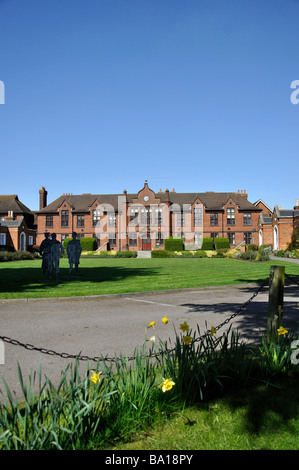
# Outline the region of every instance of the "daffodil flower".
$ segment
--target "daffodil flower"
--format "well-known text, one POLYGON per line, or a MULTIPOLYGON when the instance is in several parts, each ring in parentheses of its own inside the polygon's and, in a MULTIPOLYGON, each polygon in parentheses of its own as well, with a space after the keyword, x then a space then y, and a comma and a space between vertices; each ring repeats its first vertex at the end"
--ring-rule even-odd
POLYGON ((182 324, 180 324, 180 329, 184 332, 189 330, 189 326, 186 322, 186 321, 182 324))
POLYGON ((153 327, 153 329, 156 323, 155 321, 151 321, 148 326, 147 328, 149 328, 153 327))
POLYGON ((216 334, 216 329, 213 325, 211 328, 211 335, 214 336, 212 335, 216 334))
POLYGON ((162 384, 159 386, 161 387, 163 392, 165 392, 171 390, 172 388, 175 384, 172 380, 173 379, 168 379, 164 380, 162 384))
POLYGON ((288 329, 287 331, 284 327, 281 326, 277 331, 278 331, 278 335, 284 335, 288 333, 288 329))
POLYGON ((152 337, 146 340, 147 341, 155 342, 155 336, 152 336, 152 337))
POLYGON ((162 321, 165 325, 168 324, 168 319, 166 315, 165 316, 162 320, 162 321))
POLYGON ((96 384, 100 381, 100 376, 102 372, 99 373, 93 372, 92 376, 90 378, 91 381, 96 384))
POLYGON ((192 340, 191 336, 186 335, 186 336, 183 337, 182 342, 187 345, 191 343, 192 341, 192 340))

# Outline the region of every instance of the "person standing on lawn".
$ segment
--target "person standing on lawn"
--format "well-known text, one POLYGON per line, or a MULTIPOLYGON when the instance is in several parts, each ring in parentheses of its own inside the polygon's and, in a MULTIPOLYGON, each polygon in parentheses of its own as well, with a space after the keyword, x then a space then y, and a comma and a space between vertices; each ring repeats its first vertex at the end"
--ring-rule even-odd
POLYGON ((67 250, 67 256, 68 254, 70 268, 69 269, 69 278, 70 276, 71 278, 73 265, 75 266, 75 274, 78 275, 78 269, 79 261, 82 250, 81 244, 79 239, 76 238, 78 233, 74 232, 72 234, 72 240, 68 243, 67 250))

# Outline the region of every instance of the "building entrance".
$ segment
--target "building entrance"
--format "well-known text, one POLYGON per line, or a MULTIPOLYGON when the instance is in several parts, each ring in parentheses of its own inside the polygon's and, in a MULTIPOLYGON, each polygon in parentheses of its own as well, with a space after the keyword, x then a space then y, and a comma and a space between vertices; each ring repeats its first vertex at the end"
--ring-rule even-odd
POLYGON ((151 249, 151 240, 150 236, 144 236, 142 239, 142 250, 145 251, 150 251, 151 249))

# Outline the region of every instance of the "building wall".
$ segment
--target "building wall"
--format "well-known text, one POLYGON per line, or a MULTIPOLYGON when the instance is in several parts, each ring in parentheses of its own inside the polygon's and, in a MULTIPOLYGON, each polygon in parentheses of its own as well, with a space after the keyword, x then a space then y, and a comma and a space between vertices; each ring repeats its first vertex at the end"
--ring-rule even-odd
MULTIPOLYGON (((238 205, 232 200, 227 201, 222 210, 208 211, 198 199, 191 205, 191 212, 185 214, 185 226, 178 226, 176 220, 177 215, 170 203, 166 201, 162 205, 159 196, 159 192, 156 196, 149 188, 145 187, 138 195, 137 199, 130 204, 122 201, 115 214, 115 226, 110 226, 109 220, 109 213, 105 213, 97 200, 86 212, 74 212, 70 204, 65 199, 55 212, 47 214, 38 214, 37 246, 43 241, 45 231, 57 234, 57 238, 61 241, 66 237, 70 237, 74 230, 79 236, 83 235, 98 238, 100 247, 109 241, 109 234, 115 234, 116 242, 115 246, 109 246, 114 250, 137 250, 163 248, 163 245, 156 244, 159 233, 163 232, 165 239, 172 235, 177 236, 184 234, 186 243, 194 243, 194 232, 198 232, 203 237, 217 236, 226 237, 234 233, 234 241, 230 246, 234 246, 244 243, 244 233, 249 234, 245 242, 258 245, 258 223, 259 211, 251 211, 250 223, 244 225, 244 215, 247 211, 240 211, 238 205), (163 218, 163 225, 151 226, 151 231, 140 223, 140 214, 136 224, 130 223, 130 209, 137 206, 155 209, 161 207, 163 218), (202 207, 202 227, 195 227, 194 222, 194 209, 202 207), (101 209, 100 227, 93 227, 93 211, 100 207, 101 209), (64 227, 61 223, 62 217, 62 211, 68 211, 68 226, 64 227), (228 210, 234 209, 234 224, 228 224, 228 210), (211 224, 211 213, 218 213, 218 225, 211 224), (84 216, 84 227, 78 226, 78 216, 84 216), (128 234, 137 234, 136 244, 132 243, 128 234), (47 215, 52 217, 52 226, 46 226, 47 215), (143 238, 150 236, 150 245, 145 246, 143 238), (145 207, 144 197, 148 197, 147 205, 145 207)), ((107 244, 102 248, 107 250, 107 244)))

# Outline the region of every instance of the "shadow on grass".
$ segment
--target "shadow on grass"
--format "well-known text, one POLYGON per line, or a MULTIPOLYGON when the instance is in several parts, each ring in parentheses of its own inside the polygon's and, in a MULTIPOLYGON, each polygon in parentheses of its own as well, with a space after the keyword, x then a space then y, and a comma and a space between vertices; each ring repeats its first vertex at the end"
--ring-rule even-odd
POLYGON ((232 413, 243 407, 246 411, 242 425, 244 431, 255 436, 270 433, 274 436, 279 433, 286 431, 294 435, 298 432, 293 420, 298 419, 299 407, 299 396, 298 392, 299 380, 299 376, 290 377, 281 375, 270 379, 270 384, 258 385, 249 387, 243 390, 226 394, 222 399, 223 403, 227 404, 232 412, 232 413))
POLYGON ((135 268, 119 267, 87 267, 81 266, 79 269, 79 276, 72 275, 69 279, 69 269, 64 267, 60 267, 60 273, 59 280, 56 279, 54 272, 52 280, 47 280, 46 275, 43 275, 41 268, 29 267, 24 267, 21 269, 6 268, 0 271, 0 293, 8 293, 12 292, 19 293, 34 290, 45 291, 53 289, 58 286, 66 287, 72 284, 91 282, 95 284, 110 281, 119 281, 128 278, 150 276, 155 276, 159 275, 159 271, 154 269, 133 267, 135 268))

